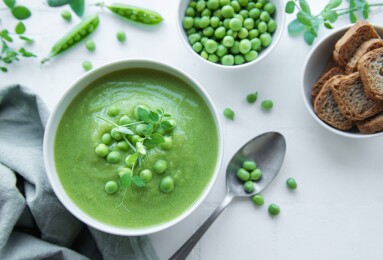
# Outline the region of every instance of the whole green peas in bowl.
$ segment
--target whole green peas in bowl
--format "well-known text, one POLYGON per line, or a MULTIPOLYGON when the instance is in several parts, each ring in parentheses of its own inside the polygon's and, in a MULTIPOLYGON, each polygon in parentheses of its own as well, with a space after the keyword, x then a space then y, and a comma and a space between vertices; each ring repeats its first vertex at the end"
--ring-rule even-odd
POLYGON ((284 1, 280 0, 259 0, 255 1, 243 0, 238 1, 220 0, 181 0, 179 6, 178 13, 178 31, 187 49, 202 62, 225 69, 234 68, 239 68, 252 65, 262 60, 270 54, 276 47, 282 35, 285 24, 284 1))

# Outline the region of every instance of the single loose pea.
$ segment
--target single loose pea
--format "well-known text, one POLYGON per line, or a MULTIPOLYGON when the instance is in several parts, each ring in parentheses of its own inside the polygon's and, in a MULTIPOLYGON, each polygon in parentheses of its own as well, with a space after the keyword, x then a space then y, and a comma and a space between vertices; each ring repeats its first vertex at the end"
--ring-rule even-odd
POLYGON ((266 3, 263 8, 266 12, 268 12, 269 15, 272 15, 274 13, 275 9, 275 5, 273 3, 269 2, 270 3, 266 3))
POLYGON ((67 10, 63 10, 61 13, 61 17, 65 20, 69 22, 70 20, 71 22, 72 17, 71 12, 67 10))
POLYGON ((118 172, 118 174, 120 178, 127 174, 129 174, 130 177, 131 175, 132 177, 133 173, 132 169, 128 168, 124 168, 118 172))
POLYGON ((271 35, 268 33, 263 33, 262 35, 261 33, 260 39, 263 47, 267 47, 271 44, 272 40, 271 35))
POLYGON ((111 145, 113 141, 113 140, 110 134, 108 133, 104 133, 101 138, 101 142, 106 145, 111 145))
POLYGON ((248 30, 252 30, 253 29, 255 24, 254 19, 250 18, 246 18, 244 21, 244 23, 243 23, 245 28, 248 30))
POLYGON ((248 103, 252 104, 256 102, 258 94, 258 92, 254 92, 256 93, 251 93, 247 95, 246 99, 248 103))
POLYGON ((228 51, 226 47, 222 45, 218 45, 217 52, 216 50, 216 54, 218 57, 222 57, 227 54, 228 51))
POLYGON ((192 47, 195 52, 200 53, 202 51, 203 47, 203 45, 199 42, 195 42, 197 43, 194 43, 192 47))
POLYGON ((165 176, 167 177, 162 178, 159 185, 160 190, 165 193, 169 193, 173 191, 174 189, 174 181, 172 177, 168 176, 165 176))
POLYGON ((202 29, 203 29, 209 26, 210 22, 210 18, 206 16, 202 17, 201 18, 199 21, 198 26, 202 29))
POLYGON ((203 16, 210 17, 212 15, 212 11, 209 9, 204 9, 201 13, 202 18, 203 16))
POLYGON ((263 5, 262 3, 258 2, 255 4, 255 8, 260 9, 262 9, 263 5))
POLYGON ((271 216, 275 216, 279 214, 280 212, 280 207, 277 205, 273 203, 269 205, 268 210, 268 211, 271 216))
POLYGON ((243 18, 244 19, 249 18, 249 12, 246 10, 244 9, 239 12, 239 13, 243 18))
POLYGON ((185 16, 187 17, 184 17, 182 21, 182 26, 183 24, 184 29, 190 29, 192 28, 194 24, 194 20, 193 17, 185 16))
POLYGON ((231 36, 225 36, 222 41, 223 46, 228 47, 228 48, 233 46, 234 44, 234 38, 231 36))
POLYGON ((255 38, 250 40, 251 44, 251 49, 254 50, 258 50, 260 48, 262 44, 261 45, 261 40, 259 38, 255 38))
POLYGON ((226 28, 222 26, 221 26, 217 28, 216 28, 214 32, 214 36, 218 39, 222 39, 225 35, 226 31, 226 28))
POLYGON ((237 178, 245 182, 250 180, 250 173, 246 170, 242 168, 241 168, 237 170, 237 175, 236 173, 237 178))
POLYGON ((230 0, 219 0, 220 6, 222 7, 226 5, 229 5, 230 4, 230 0))
POLYGON ((119 120, 119 125, 126 125, 132 123, 132 119, 128 116, 127 115, 123 115, 119 120))
POLYGON ((84 61, 82 64, 82 68, 83 66, 84 70, 88 71, 92 69, 93 67, 90 61, 84 61))
POLYGON ((208 58, 208 60, 214 63, 217 63, 219 61, 219 57, 215 54, 210 54, 208 58))
POLYGON ((97 145, 95 149, 95 153, 100 157, 104 157, 108 155, 109 151, 108 147, 103 143, 102 143, 98 145, 97 145))
POLYGON ((200 42, 204 45, 208 39, 207 37, 202 37, 200 42))
POLYGON ((240 14, 236 14, 235 13, 234 18, 240 19, 238 20, 241 20, 242 24, 244 21, 243 15, 242 17, 240 14))
POLYGON ((201 40, 201 35, 199 33, 195 33, 190 35, 189 34, 188 39, 190 44, 192 45, 197 42, 201 40))
POLYGON ((239 43, 240 45, 239 41, 235 41, 234 44, 230 49, 231 53, 234 54, 238 54, 240 53, 239 48, 239 43))
POLYGON ((230 29, 230 25, 229 27, 230 21, 231 19, 228 18, 223 21, 223 25, 226 29, 230 29))
POLYGON ((115 164, 121 161, 121 154, 117 151, 114 151, 110 152, 107 156, 107 158, 106 158, 109 163, 115 164))
POLYGON ((232 18, 229 23, 229 26, 231 30, 235 31, 239 31, 242 27, 242 21, 238 18, 232 18))
POLYGON ((263 102, 262 100, 261 107, 263 110, 271 110, 273 106, 273 102, 270 100, 264 100, 263 102))
POLYGON ((237 54, 236 56, 235 54, 234 60, 234 64, 239 65, 243 64, 245 61, 245 59, 243 55, 239 54, 237 54))
POLYGON ((209 56, 209 55, 204 49, 202 52, 201 50, 200 56, 205 59, 207 60, 209 56))
MULTIPOLYGON (((221 59, 221 62, 222 64, 227 66, 235 64, 234 63, 234 56, 230 54, 226 54, 228 55, 224 55, 221 59)), ((232 49, 234 47, 233 45, 232 49)))
POLYGON ((126 40, 126 35, 124 31, 119 31, 116 33, 116 37, 119 42, 125 42, 126 40))
POLYGON ((270 33, 274 32, 276 29, 277 25, 275 21, 276 20, 270 19, 268 23, 267 22, 267 27, 268 27, 267 31, 270 33))
POLYGON ((95 51, 96 47, 96 46, 93 40, 87 40, 85 44, 87 49, 87 50, 92 52, 95 51))
POLYGON ((194 8, 189 6, 186 10, 185 13, 185 15, 191 17, 195 17, 195 10, 194 8))
POLYGON ((258 194, 257 194, 253 196, 252 199, 253 203, 257 206, 262 206, 264 203, 264 199, 262 195, 258 194))
POLYGON ((199 22, 201 18, 200 17, 196 17, 193 19, 194 29, 200 29, 199 24, 199 22))
POLYGON ((238 32, 238 38, 240 39, 244 39, 248 37, 248 30, 245 28, 241 28, 238 32))
POLYGON ((213 16, 218 17, 220 19, 222 19, 223 18, 221 12, 221 10, 219 9, 217 10, 215 10, 213 14, 213 16))
POLYGON ((198 12, 202 12, 206 7, 206 2, 203 0, 199 0, 196 5, 196 9, 198 12))
POLYGON ((155 173, 161 174, 165 172, 167 168, 167 162, 164 160, 161 159, 157 161, 153 164, 153 169, 155 173))
POLYGON ((135 144, 141 139, 141 136, 137 135, 133 135, 131 139, 132 143, 135 144))
POLYGON ((248 39, 249 37, 249 39, 253 39, 259 36, 259 31, 257 29, 253 29, 249 31, 248 39))
POLYGON ((258 57, 258 52, 254 50, 251 50, 251 51, 245 54, 245 60, 248 62, 250 62, 254 60, 258 57))
POLYGON ((203 29, 203 35, 207 37, 209 37, 213 35, 215 31, 213 28, 213 27, 210 26, 203 29))
POLYGON ((127 142, 125 141, 120 141, 117 143, 117 147, 121 150, 124 151, 128 151, 130 148, 127 142))
POLYGON ((235 12, 239 12, 241 9, 241 8, 240 4, 236 1, 232 1, 230 4, 233 8, 235 12))
POLYGON ((270 16, 268 12, 264 11, 262 11, 260 15, 260 19, 265 22, 268 22, 270 20, 270 16))
POLYGON ((197 3, 195 2, 197 1, 193 1, 189 2, 188 6, 194 8, 195 8, 197 3))
POLYGON ((293 190, 297 188, 297 184, 294 178, 291 177, 286 180, 286 184, 288 188, 293 190))
POLYGON ((186 33, 188 36, 197 32, 197 29, 196 28, 192 28, 187 30, 186 29, 186 33))
POLYGON ((140 174, 141 179, 145 182, 147 182, 151 181, 153 176, 152 171, 149 170, 149 169, 145 169, 141 171, 140 174))
POLYGON ((218 9, 220 4, 219 5, 219 0, 208 0, 207 3, 207 8, 211 9, 209 10, 214 10, 218 9))
POLYGON ((257 19, 260 15, 261 13, 259 9, 258 8, 254 8, 250 10, 249 13, 250 18, 257 19))
POLYGON ((244 190, 248 193, 250 193, 254 191, 254 184, 250 179, 248 182, 247 180, 244 184, 244 190))
POLYGON ((232 18, 234 15, 234 9, 233 7, 229 5, 226 5, 222 7, 221 12, 222 16, 225 18, 232 18))
POLYGON ((233 31, 234 30, 229 29, 228 31, 227 29, 226 35, 228 36, 232 36, 233 38, 237 37, 238 33, 233 31))
POLYGON ((267 30, 267 26, 266 22, 262 21, 258 24, 257 28, 259 32, 260 34, 261 32, 261 34, 266 32, 267 30))
POLYGON ((111 194, 115 193, 118 189, 118 184, 114 181, 110 181, 106 182, 106 183, 104 188, 106 193, 111 194))
POLYGON ((164 137, 164 141, 161 145, 161 148, 164 150, 170 150, 172 148, 173 144, 172 137, 170 136, 166 136, 164 137))
POLYGON ((252 47, 251 43, 248 39, 244 39, 240 41, 239 47, 239 51, 243 54, 245 54, 249 52, 250 51, 252 47))
POLYGON ((212 54, 210 53, 215 53, 218 47, 218 45, 216 41, 210 39, 208 40, 207 40, 205 45, 204 46, 207 53, 212 54))
POLYGON ((242 7, 246 7, 248 5, 249 1, 250 0, 238 0, 238 2, 242 7))
POLYGON ((223 115, 227 118, 231 120, 235 120, 234 119, 235 114, 233 110, 229 108, 225 108, 223 112, 223 115))
POLYGON ((219 18, 215 16, 213 16, 212 18, 211 16, 210 22, 210 26, 214 28, 217 28, 219 26, 219 22, 220 22, 219 18))
POLYGON ((117 106, 113 105, 109 107, 107 112, 108 116, 113 117, 117 116, 119 113, 119 108, 117 106))
POLYGON ((122 136, 120 132, 115 128, 113 128, 110 133, 111 137, 115 140, 118 141, 122 140, 122 136))
POLYGON ((247 160, 249 161, 244 161, 242 165, 243 168, 248 171, 252 171, 256 169, 256 163, 253 161, 251 161, 247 160))
POLYGON ((250 179, 254 181, 258 181, 262 176, 262 171, 260 169, 257 169, 253 170, 250 174, 250 179))
POLYGON ((136 125, 135 129, 135 133, 138 135, 143 136, 143 132, 145 129, 147 125, 145 124, 140 124, 136 125))

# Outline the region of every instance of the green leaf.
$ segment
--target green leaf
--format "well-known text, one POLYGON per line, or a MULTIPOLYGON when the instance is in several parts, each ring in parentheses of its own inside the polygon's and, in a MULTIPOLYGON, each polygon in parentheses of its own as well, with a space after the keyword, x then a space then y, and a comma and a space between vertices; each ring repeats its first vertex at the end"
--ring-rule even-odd
POLYGON ((285 12, 289 14, 292 14, 293 13, 295 9, 295 5, 294 1, 288 1, 286 4, 285 8, 285 12))
POLYGON ((138 107, 138 113, 140 120, 145 121, 143 122, 148 123, 150 122, 150 118, 149 113, 147 110, 140 107, 138 107))
POLYGON ((303 32, 305 29, 303 25, 296 19, 292 21, 291 21, 288 26, 288 32, 289 34, 295 36, 293 35, 298 35, 298 34, 303 32))
POLYGON ((36 55, 32 53, 27 51, 23 48, 20 48, 19 52, 21 53, 23 57, 37 57, 36 55))
POLYGON ((70 0, 49 0, 47 1, 49 6, 52 7, 58 7, 68 4, 70 0))
POLYGON ((83 15, 85 6, 84 1, 85 0, 69 0, 69 4, 74 13, 80 17, 83 15))
POLYGON ((159 121, 159 117, 158 113, 156 113, 152 111, 150 111, 149 117, 152 122, 157 123, 159 121))
POLYGON ((143 181, 141 177, 137 176, 133 176, 132 179, 134 184, 138 187, 143 187, 145 186, 145 182, 143 181))
POLYGON ((163 114, 164 117, 171 117, 171 115, 169 114, 163 114))
POLYGON ((152 123, 150 123, 147 125, 146 126, 142 132, 145 136, 149 136, 153 131, 154 127, 154 124, 152 123))
POLYGON ((161 144, 165 142, 164 138, 161 134, 157 133, 155 133, 151 135, 150 136, 151 143, 152 142, 156 144, 161 144))
POLYGON ((298 12, 297 14, 297 18, 300 23, 308 27, 312 27, 312 16, 309 15, 303 12, 298 12))
POLYGON ((333 29, 332 25, 328 22, 325 22, 324 25, 327 29, 333 29))
POLYGON ((333 9, 341 5, 342 4, 342 0, 332 0, 327 4, 326 9, 333 9))
POLYGON ((0 70, 5 73, 9 71, 8 70, 6 67, 0 67, 0 70))
POLYGON ((121 133, 130 135, 134 135, 134 132, 130 129, 128 127, 121 126, 114 128, 117 129, 115 130, 121 133))
POLYGON ((350 0, 350 2, 349 7, 350 11, 356 7, 356 0, 350 0))
POLYGON ((12 14, 15 18, 19 20, 23 20, 29 18, 31 16, 31 12, 27 7, 23 6, 16 6, 11 9, 12 14))
POLYGON ((33 43, 33 39, 27 37, 20 35, 22 36, 19 36, 20 39, 25 41, 25 42, 29 44, 33 43))
POLYGON ((350 12, 349 15, 350 22, 355 23, 357 20, 357 18, 354 12, 350 12))
POLYGON ((15 32, 18 34, 23 34, 26 30, 26 28, 23 22, 19 21, 21 22, 18 22, 15 28, 15 32))
POLYGON ((365 3, 363 7, 363 12, 362 10, 363 16, 363 18, 367 20, 369 17, 369 4, 367 3, 365 3))
POLYGON ((132 183, 132 176, 131 178, 129 174, 126 174, 122 175, 122 176, 119 181, 120 187, 124 188, 129 187, 132 183))
POLYGON ((299 0, 299 4, 301 8, 302 11, 310 15, 311 15, 311 11, 309 6, 307 2, 305 1, 307 0, 299 0))
POLYGON ((15 7, 14 6, 16 2, 16 0, 3 0, 4 4, 9 8, 15 7))
POLYGON ((317 37, 310 31, 306 31, 304 34, 304 38, 305 42, 309 45, 312 45, 314 40, 317 37))
POLYGON ((136 164, 139 154, 137 152, 133 154, 128 157, 126 161, 126 164, 130 164, 132 165, 136 164))
POLYGON ((322 12, 322 17, 326 20, 331 21, 329 22, 334 23, 338 18, 338 13, 335 11, 327 11, 323 13, 322 12))
POLYGON ((0 37, 1 37, 5 40, 9 42, 13 42, 13 40, 9 35, 9 33, 7 29, 3 29, 5 30, 0 31, 0 37))
POLYGON ((168 130, 171 130, 173 128, 172 124, 168 121, 162 121, 160 125, 162 129, 166 130, 164 131, 168 130))

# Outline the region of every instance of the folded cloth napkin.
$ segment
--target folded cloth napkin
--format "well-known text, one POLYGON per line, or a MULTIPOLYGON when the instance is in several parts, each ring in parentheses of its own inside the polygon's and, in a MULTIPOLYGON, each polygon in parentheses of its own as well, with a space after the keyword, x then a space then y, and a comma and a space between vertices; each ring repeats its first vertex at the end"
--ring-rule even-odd
POLYGON ((42 149, 44 129, 48 116, 48 111, 43 102, 27 88, 16 85, 8 87, 0 87, 0 259, 112 259, 158 259, 148 237, 124 237, 107 234, 86 226, 74 217, 65 209, 52 191, 44 169, 42 149))

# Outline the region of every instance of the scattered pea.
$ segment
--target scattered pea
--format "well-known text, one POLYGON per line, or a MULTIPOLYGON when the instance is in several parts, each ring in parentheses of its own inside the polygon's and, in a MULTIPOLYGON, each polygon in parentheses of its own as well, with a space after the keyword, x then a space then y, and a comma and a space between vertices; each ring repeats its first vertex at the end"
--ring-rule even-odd
POLYGON ((172 148, 173 144, 172 137, 170 136, 166 136, 164 137, 164 141, 161 145, 161 148, 164 150, 170 150, 172 148))
POLYGON ((121 161, 121 154, 117 151, 114 151, 110 152, 107 156, 107 158, 106 158, 109 163, 115 164, 121 161))
POLYGON ((141 136, 137 135, 133 135, 131 139, 132 143, 135 144, 141 139, 141 136))
POLYGON ((153 177, 152 173, 153 172, 148 169, 145 169, 141 171, 140 174, 141 179, 145 182, 147 182, 151 181, 152 177, 153 177))
POLYGON ((256 102, 258 94, 258 92, 254 92, 256 93, 251 93, 247 95, 246 99, 248 103, 252 104, 256 102))
POLYGON ((92 69, 93 67, 90 61, 84 61, 82 64, 82 68, 83 66, 84 70, 88 71, 92 69))
POLYGON ((242 165, 244 169, 248 171, 252 171, 256 169, 256 163, 253 161, 244 161, 242 165))
POLYGON ((153 169, 155 173, 161 174, 165 172, 167 168, 167 162, 164 160, 161 159, 157 161, 153 164, 153 169))
POLYGON ((105 187, 105 189, 104 187, 106 193, 111 194, 115 193, 116 191, 117 193, 118 188, 118 184, 114 181, 108 181, 107 183, 106 181, 105 187))
POLYGON ((241 168, 237 170, 237 175, 236 173, 237 178, 245 182, 250 180, 250 173, 246 170, 242 168, 241 168))
POLYGON ((174 181, 172 177, 168 176, 165 176, 167 177, 162 178, 159 185, 160 190, 165 193, 169 193, 173 191, 174 189, 174 181))
POLYGON ((257 194, 253 196, 252 199, 253 203, 258 206, 262 206, 264 203, 264 199, 262 195, 258 194, 257 194))
POLYGON ((113 105, 109 107, 107 112, 108 116, 113 117, 117 116, 119 113, 119 108, 117 106, 113 105))
POLYGON ((236 54, 234 58, 234 62, 236 65, 240 65, 244 63, 245 61, 245 57, 244 59, 243 55, 239 54, 237 56, 236 54))
POLYGON ((273 106, 273 102, 270 100, 264 100, 263 102, 262 100, 261 107, 262 109, 267 111, 272 109, 273 106))
POLYGON ((250 174, 250 176, 251 180, 256 181, 258 181, 262 176, 262 171, 260 169, 257 169, 253 170, 250 174))
POLYGON ((291 177, 286 180, 286 184, 288 188, 293 190, 297 188, 297 184, 294 178, 291 177))
POLYGON ((114 128, 113 128, 110 133, 111 137, 115 140, 118 141, 122 140, 122 136, 120 132, 116 130, 118 129, 114 128))
POLYGON ((223 115, 227 118, 231 120, 235 120, 234 119, 235 114, 233 110, 229 108, 225 108, 223 112, 223 115))
POLYGON ((85 44, 87 49, 87 50, 92 52, 95 51, 96 47, 96 46, 93 40, 87 40, 85 44))
POLYGON ((126 33, 123 31, 119 31, 116 33, 116 37, 119 42, 125 42, 126 40, 126 33))
POLYGON ((101 142, 106 145, 111 145, 113 141, 113 140, 110 134, 108 133, 104 133, 106 134, 103 134, 101 138, 101 142))
POLYGON ((63 10, 61 13, 61 17, 65 20, 69 22, 70 20, 71 22, 72 17, 71 12, 67 10, 63 10))
POLYGON ((126 115, 123 115, 119 120, 119 125, 124 126, 122 125, 126 125, 132 123, 132 121, 130 117, 126 115))
POLYGON ((95 153, 100 157, 104 157, 108 155, 109 151, 108 147, 103 143, 98 145, 97 145, 95 149, 95 153))
POLYGON ((224 65, 233 65, 234 63, 234 56, 229 54, 230 55, 224 55, 221 59, 221 63, 224 65))
POLYGON ((130 148, 127 142, 125 141, 120 141, 117 143, 117 147, 121 150, 124 151, 128 151, 130 148))
POLYGON ((120 178, 125 175, 128 174, 130 175, 128 176, 132 176, 133 174, 133 173, 132 169, 128 168, 124 168, 118 172, 118 174, 120 178))
POLYGON ((268 211, 271 216, 275 216, 279 214, 280 212, 280 207, 277 205, 273 203, 269 205, 268 210, 268 211))
POLYGON ((254 185, 253 181, 249 180, 250 181, 246 181, 244 184, 244 190, 248 193, 250 193, 254 191, 254 185))

